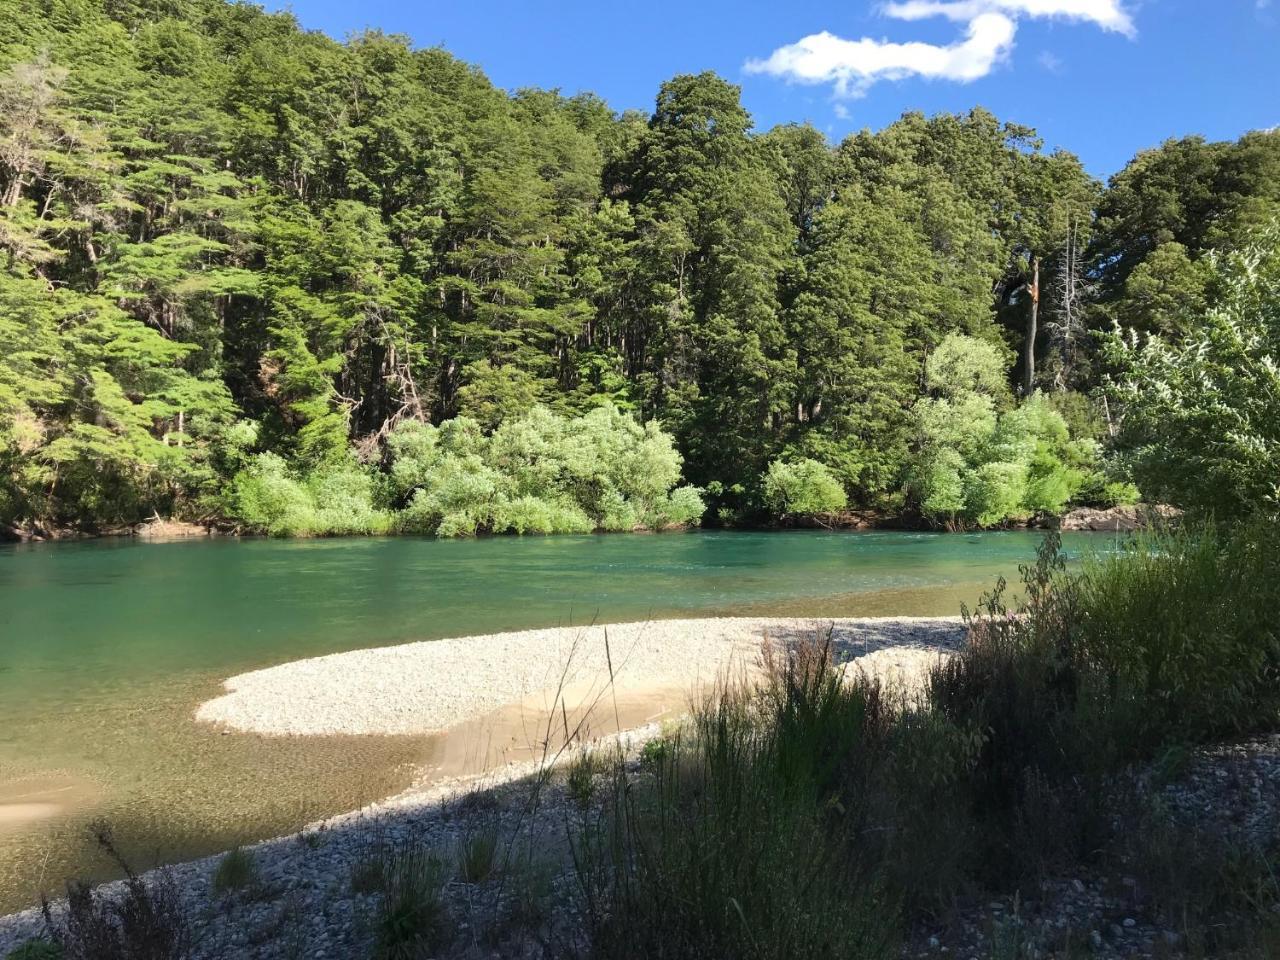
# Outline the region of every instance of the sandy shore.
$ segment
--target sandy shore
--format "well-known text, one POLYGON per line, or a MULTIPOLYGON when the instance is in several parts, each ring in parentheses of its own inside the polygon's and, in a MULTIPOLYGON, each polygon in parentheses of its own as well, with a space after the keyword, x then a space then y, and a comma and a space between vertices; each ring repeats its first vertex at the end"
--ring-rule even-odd
POLYGON ((350 652, 289 663, 232 677, 224 683, 227 693, 198 707, 195 719, 238 731, 272 735, 398 735, 442 732, 517 705, 533 710, 566 704, 572 710, 619 698, 639 703, 649 696, 680 700, 731 671, 754 669, 764 637, 785 641, 830 632, 841 660, 874 659, 866 664, 879 672, 916 672, 921 656, 931 661, 939 650, 952 649, 962 641, 962 626, 955 618, 825 619, 724 618, 664 621, 526 631, 423 642, 350 652))

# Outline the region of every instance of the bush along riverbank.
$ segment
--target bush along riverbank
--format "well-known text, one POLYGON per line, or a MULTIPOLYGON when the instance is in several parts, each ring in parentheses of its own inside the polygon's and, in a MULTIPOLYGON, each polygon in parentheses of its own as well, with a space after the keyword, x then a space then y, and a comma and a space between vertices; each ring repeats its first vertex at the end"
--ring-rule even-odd
POLYGON ((1280 600, 1280 551, 1270 522, 1228 528, 1200 525, 1140 536, 1119 551, 1065 571, 1053 535, 1023 577, 1020 606, 1007 608, 1003 583, 969 616, 969 645, 935 663, 916 692, 893 688, 873 676, 840 669, 826 640, 765 647, 763 681, 726 680, 678 726, 639 734, 631 748, 602 745, 547 757, 511 785, 451 798, 432 811, 376 825, 356 820, 243 855, 224 870, 219 860, 98 899, 94 923, 128 942, 137 913, 180 926, 160 952, 84 953, 81 942, 93 926, 50 910, 48 956, 205 957, 234 945, 241 956, 851 957, 922 956, 1032 957, 1125 956, 1265 958, 1280 948, 1280 886, 1274 878, 1280 832, 1279 643, 1274 613, 1280 600), (182 912, 145 901, 176 895, 182 912), (186 895, 163 893, 185 877, 186 895))

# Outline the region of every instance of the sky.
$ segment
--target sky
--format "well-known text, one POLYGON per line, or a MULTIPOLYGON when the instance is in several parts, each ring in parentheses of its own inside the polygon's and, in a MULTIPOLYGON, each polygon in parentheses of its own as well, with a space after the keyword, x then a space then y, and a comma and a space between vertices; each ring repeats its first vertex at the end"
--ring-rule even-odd
POLYGON ((676 74, 713 70, 742 87, 743 102, 762 131, 779 123, 810 121, 836 141, 863 128, 880 129, 908 110, 962 112, 981 104, 1003 119, 1035 126, 1049 148, 1064 147, 1080 156, 1089 170, 1102 179, 1118 171, 1135 153, 1171 137, 1199 133, 1211 139, 1233 139, 1249 130, 1280 126, 1280 0, 845 0, 841 3, 788 0, 363 0, 297 0, 269 3, 268 8, 292 10, 303 26, 341 38, 369 27, 410 36, 415 46, 440 46, 482 69, 496 85, 509 89, 531 86, 596 92, 614 108, 651 110, 660 83, 676 74))

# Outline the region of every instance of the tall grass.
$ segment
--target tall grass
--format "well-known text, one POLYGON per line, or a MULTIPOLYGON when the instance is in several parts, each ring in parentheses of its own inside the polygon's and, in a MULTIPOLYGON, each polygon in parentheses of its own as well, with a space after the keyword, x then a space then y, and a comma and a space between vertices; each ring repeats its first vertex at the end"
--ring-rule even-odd
POLYGON ((882 743, 887 712, 874 685, 846 693, 828 659, 815 657, 810 664, 788 663, 783 677, 763 699, 742 684, 727 685, 695 715, 689 728, 669 737, 662 751, 653 751, 642 783, 624 763, 615 766, 610 814, 579 851, 579 867, 595 953, 611 957, 883 957, 892 942, 896 907, 883 892, 878 876, 830 840, 830 823, 843 820, 852 826, 865 812, 841 808, 839 782, 847 769, 840 759, 858 750, 877 751, 882 743))
POLYGON ((1274 728, 1280 705, 1280 531, 1273 524, 1258 521, 1230 529, 1208 524, 1177 531, 1164 530, 1141 535, 1119 553, 1090 559, 1077 581, 1079 621, 1078 657, 1090 668, 1099 672, 1119 699, 1128 697, 1139 725, 1138 745, 1149 746, 1173 738, 1199 740, 1274 728))
POLYGON ((1154 532, 1068 571, 1053 534, 1023 573, 1022 603, 1007 608, 1003 582, 968 618, 970 640, 965 650, 931 670, 925 694, 913 700, 836 666, 827 639, 768 652, 763 684, 726 683, 695 709, 691 722, 637 768, 616 762, 605 811, 579 842, 577 862, 592 955, 599 957, 878 957, 888 955, 908 923, 944 914, 955 901, 992 892, 1014 894, 1048 873, 1119 853, 1114 817, 1132 770, 1175 746, 1280 727, 1280 655, 1274 618, 1280 596, 1280 545, 1271 526, 1205 526, 1154 532))

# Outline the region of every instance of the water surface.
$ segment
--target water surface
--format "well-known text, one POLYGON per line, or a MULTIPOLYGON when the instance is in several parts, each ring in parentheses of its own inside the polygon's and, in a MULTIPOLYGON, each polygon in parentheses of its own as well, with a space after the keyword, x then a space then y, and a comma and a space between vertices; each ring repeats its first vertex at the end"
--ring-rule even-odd
MULTIPOLYGON (((432 738, 349 738, 275 739, 224 733, 192 722, 192 707, 215 694, 227 675, 297 658, 377 645, 546 626, 721 614, 820 616, 950 615, 1034 555, 1040 534, 784 533, 704 532, 684 534, 441 541, 410 538, 313 541, 209 540, 158 544, 121 540, 0 547, 0 908, 26 905, 41 886, 57 890, 65 875, 104 868, 83 841, 85 822, 104 816, 143 864, 216 850, 239 841, 267 836, 396 791, 437 748, 432 738)), ((1067 536, 1069 552, 1100 542, 1096 535, 1067 536)))

